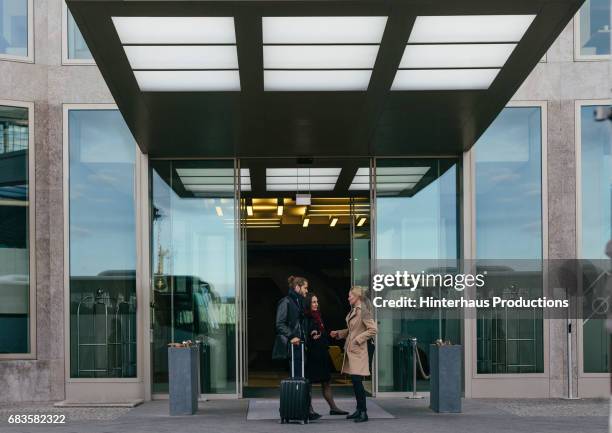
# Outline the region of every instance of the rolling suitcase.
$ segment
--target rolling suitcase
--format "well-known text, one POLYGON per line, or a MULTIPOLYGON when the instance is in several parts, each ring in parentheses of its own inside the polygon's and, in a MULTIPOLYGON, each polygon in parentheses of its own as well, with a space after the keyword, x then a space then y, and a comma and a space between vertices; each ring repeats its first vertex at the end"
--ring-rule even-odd
POLYGON ((292 421, 301 421, 302 424, 308 424, 309 420, 310 395, 309 388, 309 382, 304 376, 304 347, 301 343, 301 351, 302 357, 301 359, 302 373, 301 377, 295 377, 294 366, 294 354, 295 348, 292 344, 291 355, 291 377, 281 381, 280 392, 280 418, 282 424, 292 421))

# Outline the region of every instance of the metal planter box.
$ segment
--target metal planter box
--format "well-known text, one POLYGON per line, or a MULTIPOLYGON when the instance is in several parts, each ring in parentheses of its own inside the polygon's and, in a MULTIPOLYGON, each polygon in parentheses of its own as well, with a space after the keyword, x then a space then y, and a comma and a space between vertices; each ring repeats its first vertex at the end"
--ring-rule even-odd
POLYGON ((461 374, 462 362, 462 345, 452 345, 440 346, 433 344, 430 347, 430 408, 436 412, 443 413, 458 413, 462 411, 461 402, 461 388, 462 378, 461 374))
POLYGON ((169 401, 170 415, 192 415, 196 412, 198 407, 199 387, 199 350, 198 346, 193 346, 189 347, 168 347, 169 381, 169 401))

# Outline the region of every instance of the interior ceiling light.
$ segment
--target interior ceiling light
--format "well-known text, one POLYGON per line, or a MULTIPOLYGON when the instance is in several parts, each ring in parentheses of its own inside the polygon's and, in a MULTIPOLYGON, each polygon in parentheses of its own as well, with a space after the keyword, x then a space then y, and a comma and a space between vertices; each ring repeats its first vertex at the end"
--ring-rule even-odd
POLYGON ((500 70, 501 69, 407 69, 403 70, 398 70, 394 79, 391 90, 477 90, 488 89, 500 70))
POLYGON ((220 206, 216 206, 215 211, 216 209, 216 214, 220 217, 224 216, 223 215, 223 212, 221 207, 220 206))
MULTIPOLYGON (((377 190, 386 190, 384 191, 395 190, 400 191, 408 187, 412 187, 418 183, 429 170, 431 167, 411 166, 406 167, 376 167, 376 178, 377 190)), ((349 187, 349 190, 360 191, 370 190, 370 182, 369 169, 365 167, 361 167, 357 171, 349 187)))
POLYGON ((240 90, 240 82, 234 22, 234 17, 111 17, 129 62, 140 90, 144 92, 224 92, 240 90))
POLYGON ((111 17, 122 44, 154 44, 158 43, 165 44, 235 44, 236 42, 233 17, 111 17))
POLYGON ((516 46, 513 42, 512 44, 463 44, 427 45, 407 45, 401 60, 399 69, 411 68, 468 68, 483 67, 494 68, 503 66, 516 46))
POLYGON ((296 46, 290 45, 263 45, 264 69, 316 69, 320 68, 329 69, 373 69, 378 51, 378 45, 300 45, 296 46))
MULTIPOLYGON (((226 192, 234 190, 234 169, 230 168, 177 168, 176 172, 179 177, 181 182, 186 190, 194 192, 226 192)), ((243 191, 251 191, 250 169, 240 169, 240 189, 243 191)))
POLYGON ((535 15, 463 15, 459 16, 418 16, 412 29, 408 43, 453 43, 476 42, 518 42, 523 36, 535 18, 535 15))
POLYGON ((330 223, 330 227, 334 227, 337 223, 338 222, 338 218, 337 217, 333 217, 335 218, 332 218, 330 223))
POLYGON ((263 44, 320 44, 339 43, 366 44, 371 43, 380 44, 387 20, 387 16, 311 16, 307 17, 262 17, 263 44))
POLYGON ((366 221, 366 219, 367 218, 363 217, 361 218, 360 218, 357 224, 358 228, 359 227, 363 226, 366 221))
POLYGON ((249 204, 246 208, 247 212, 248 217, 249 216, 253 216, 253 207, 250 205, 249 204))
POLYGON ((142 69, 212 69, 218 70, 223 69, 238 70, 238 61, 236 45, 215 45, 211 46, 203 45, 198 46, 188 45, 165 45, 161 46, 157 45, 145 45, 141 46, 130 45, 123 47, 131 67, 133 70, 142 69))
POLYGON ((388 17, 380 16, 311 16, 309 17, 262 17, 264 68, 264 90, 269 91, 363 91, 367 90, 388 17))
POLYGON ((329 191, 334 189, 342 168, 266 168, 266 185, 268 191, 329 191))
POLYGON ((310 219, 308 218, 304 218, 303 222, 302 226, 303 224, 303 227, 308 227, 310 219))
POLYGON ((368 87, 372 70, 264 70, 265 91, 366 91, 368 87))

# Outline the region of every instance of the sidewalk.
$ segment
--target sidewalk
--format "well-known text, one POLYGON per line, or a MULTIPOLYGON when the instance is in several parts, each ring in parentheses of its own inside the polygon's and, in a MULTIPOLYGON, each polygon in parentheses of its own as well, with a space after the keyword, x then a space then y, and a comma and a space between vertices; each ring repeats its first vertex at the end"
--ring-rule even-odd
POLYGON ((199 433, 203 432, 226 433, 246 432, 277 433, 290 431, 332 433, 380 432, 389 433, 485 433, 503 432, 514 433, 571 433, 608 432, 608 400, 486 400, 465 400, 463 414, 437 414, 429 410, 427 400, 387 399, 375 399, 378 405, 395 417, 391 419, 378 419, 362 424, 356 424, 342 418, 318 421, 307 425, 282 425, 273 420, 247 421, 248 400, 219 400, 200 403, 200 409, 196 415, 183 417, 168 417, 168 401, 148 402, 134 409, 116 408, 55 408, 49 404, 26 404, 15 406, 0 406, 0 433, 23 432, 118 433, 199 433), (23 425, 6 423, 10 414, 37 414, 66 414, 66 423, 61 425, 23 425))

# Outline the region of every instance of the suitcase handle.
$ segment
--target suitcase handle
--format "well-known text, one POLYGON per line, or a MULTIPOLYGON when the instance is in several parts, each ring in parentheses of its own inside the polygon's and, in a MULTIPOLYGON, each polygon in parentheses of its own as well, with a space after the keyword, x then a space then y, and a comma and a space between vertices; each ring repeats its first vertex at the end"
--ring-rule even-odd
MULTIPOLYGON (((304 348, 303 343, 300 343, 301 353, 301 358, 302 376, 300 377, 304 378, 305 376, 304 355, 304 348)), ((295 377, 294 366, 294 357, 295 345, 291 344, 292 348, 291 353, 292 358, 291 361, 291 373, 292 377, 295 377)))

